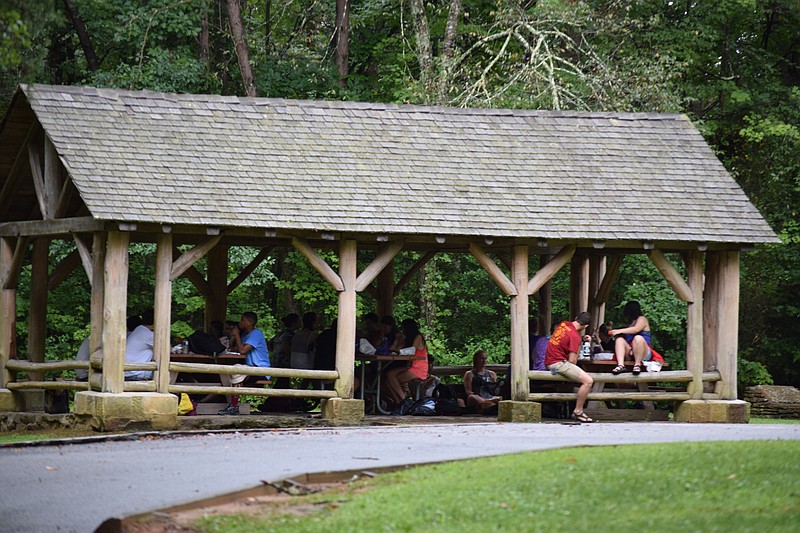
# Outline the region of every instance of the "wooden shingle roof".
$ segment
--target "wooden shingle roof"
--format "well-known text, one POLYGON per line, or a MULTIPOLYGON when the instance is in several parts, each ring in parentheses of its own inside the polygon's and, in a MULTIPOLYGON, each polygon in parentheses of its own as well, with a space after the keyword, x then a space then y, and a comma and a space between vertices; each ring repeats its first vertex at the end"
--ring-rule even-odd
POLYGON ((775 243, 775 234, 707 145, 698 131, 684 115, 447 108, 347 102, 307 101, 32 85, 20 89, 56 149, 91 216, 101 220, 325 231, 562 239, 701 241, 713 243, 775 243))

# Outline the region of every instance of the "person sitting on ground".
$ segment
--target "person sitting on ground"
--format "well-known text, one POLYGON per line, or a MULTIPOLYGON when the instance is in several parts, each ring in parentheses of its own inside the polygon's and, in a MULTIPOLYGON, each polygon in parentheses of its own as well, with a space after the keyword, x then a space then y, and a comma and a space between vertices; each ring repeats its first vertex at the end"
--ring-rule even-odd
POLYGON ((546 367, 554 374, 559 374, 570 380, 581 383, 578 392, 574 410, 572 414, 572 418, 581 422, 595 422, 583 410, 587 398, 593 384, 593 378, 582 369, 576 365, 582 340, 581 335, 591 321, 590 315, 586 312, 580 312, 574 320, 561 322, 554 331, 547 346, 545 362, 546 367))
MULTIPOLYGON (((246 312, 242 316, 238 325, 231 330, 230 349, 246 356, 245 362, 248 366, 269 368, 271 366, 266 341, 262 331, 256 328, 257 322, 257 315, 252 312, 246 312)), ((221 377, 222 385, 235 387, 254 386, 257 381, 264 378, 260 376, 249 376, 241 374, 223 375, 221 377)), ((226 408, 219 411, 219 415, 239 415, 239 395, 232 395, 226 408)))
POLYGON ((648 319, 643 315, 638 301, 628 301, 623 310, 623 315, 630 325, 625 328, 613 329, 608 333, 616 339, 614 349, 617 365, 612 371, 613 375, 627 372, 624 362, 625 358, 631 354, 633 355, 634 363, 632 371, 635 376, 641 372, 642 361, 649 361, 653 355, 650 347, 651 343, 651 333, 648 319))
POLYGON ((475 409, 480 413, 486 413, 494 410, 502 398, 496 394, 498 386, 496 373, 486 368, 488 357, 485 351, 479 349, 473 356, 473 367, 465 373, 463 381, 467 397, 466 402, 466 407, 475 409))
MULTIPOLYGON (((154 313, 153 309, 148 309, 141 316, 142 324, 136 327, 127 337, 125 359, 125 363, 141 363, 153 361, 154 355, 154 313)), ((138 370, 136 371, 126 371, 124 374, 126 380, 150 380, 153 376, 153 371, 138 370)))
MULTIPOLYGON (((90 361, 90 349, 89 345, 90 341, 90 336, 87 336, 83 341, 78 350, 75 359, 78 361, 90 361)), ((87 381, 88 379, 89 369, 76 369, 75 374, 77 381, 87 381)))
POLYGON ((410 365, 387 369, 385 376, 385 388, 389 400, 398 405, 404 400, 407 394, 407 384, 414 380, 425 380, 428 376, 428 355, 426 342, 424 336, 420 333, 418 323, 412 319, 406 319, 401 324, 402 331, 396 338, 395 343, 391 349, 391 354, 410 355, 415 356, 410 365))

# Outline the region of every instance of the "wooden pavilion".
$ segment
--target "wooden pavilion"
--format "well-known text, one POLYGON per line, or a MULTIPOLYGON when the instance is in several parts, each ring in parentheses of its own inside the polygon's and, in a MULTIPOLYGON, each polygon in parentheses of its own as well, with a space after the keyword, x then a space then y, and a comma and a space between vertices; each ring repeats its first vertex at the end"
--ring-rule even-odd
MULTIPOLYGON (((501 404, 501 419, 526 420, 536 417, 535 401, 548 399, 529 390, 528 352, 529 298, 537 298, 544 327, 549 327, 549 279, 568 263, 571 270, 570 312, 588 309, 598 324, 621 261, 627 254, 647 254, 687 307, 687 369, 669 373, 687 384, 686 391, 657 397, 681 402, 680 420, 735 420, 742 412, 736 389, 739 274, 739 254, 760 243, 778 242, 774 233, 716 157, 697 130, 684 115, 443 108, 350 102, 306 101, 38 85, 20 86, 0 127, 0 411, 25 410, 24 395, 55 387, 77 388, 76 413, 107 429, 133 420, 167 428, 175 424, 176 394, 192 387, 169 384, 169 371, 186 370, 186 365, 170 361, 171 282, 185 275, 206 298, 206 321, 225 318, 228 293, 277 246, 299 250, 339 295, 338 346, 335 371, 271 369, 271 375, 335 380, 335 391, 246 390, 257 394, 314 396, 325 399, 324 415, 341 421, 363 416, 363 402, 353 399, 356 294, 373 291, 382 314, 391 312, 393 295, 437 251, 472 253, 510 301, 512 401, 501 404), (48 291, 82 264, 91 282, 91 361, 44 361, 48 291), (155 362, 135 367, 124 362, 129 243, 154 242, 157 246, 155 304, 155 362), (16 294, 21 266, 31 260, 28 354, 15 353, 16 294), (227 250, 236 244, 261 248, 258 258, 234 280, 227 280, 227 250), (42 372, 89 367, 89 383, 44 381, 42 372), (393 259, 402 249, 424 252, 411 272, 394 274, 393 259), (77 252, 51 265, 48 250, 52 239, 74 240, 77 252), (154 369, 153 382, 125 382, 124 369, 154 369), (358 273, 356 255, 359 250, 375 251, 371 264, 358 273), (665 254, 678 253, 687 268, 685 280, 665 254), (319 254, 321 248, 338 252, 337 272, 319 254), (192 266, 206 256, 206 273, 192 266), (16 381, 18 371, 28 371, 29 381, 16 381), (193 246, 179 254, 178 245, 193 246)), ((216 365, 197 365, 210 374, 227 372, 216 365)))

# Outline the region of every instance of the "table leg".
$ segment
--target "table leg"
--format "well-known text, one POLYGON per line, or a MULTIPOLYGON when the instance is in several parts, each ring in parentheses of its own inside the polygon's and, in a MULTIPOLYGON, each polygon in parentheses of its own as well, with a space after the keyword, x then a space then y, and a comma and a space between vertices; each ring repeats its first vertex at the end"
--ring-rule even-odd
POLYGON ((375 407, 377 411, 384 415, 388 415, 392 412, 383 409, 380 405, 380 392, 382 375, 383 363, 382 361, 378 361, 377 375, 376 379, 377 383, 376 387, 377 391, 376 393, 377 399, 376 397, 375 407))
MULTIPOLYGON (((639 391, 644 392, 650 392, 649 386, 647 382, 638 382, 637 385, 639 391)), ((651 410, 649 411, 655 410, 655 407, 653 401, 642 401, 645 410, 651 410)))
MULTIPOLYGON (((594 400, 592 400, 587 402, 586 408, 595 410, 607 408, 605 402, 594 400)), ((594 382, 592 387, 591 392, 604 392, 605 383, 603 382, 594 382)))

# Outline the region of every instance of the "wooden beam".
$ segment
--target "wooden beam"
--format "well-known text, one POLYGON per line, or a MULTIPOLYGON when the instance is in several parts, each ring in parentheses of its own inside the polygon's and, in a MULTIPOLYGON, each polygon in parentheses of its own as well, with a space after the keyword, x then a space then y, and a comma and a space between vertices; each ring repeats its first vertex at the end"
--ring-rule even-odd
POLYGON ((45 190, 44 175, 42 166, 43 154, 42 156, 43 148, 33 139, 27 144, 29 159, 29 163, 35 192, 39 208, 40 213, 43 219, 47 220, 53 218, 48 215, 48 209, 45 190))
POLYGON ((354 397, 354 371, 356 332, 357 293, 355 289, 357 276, 357 245, 355 240, 344 240, 340 242, 339 257, 339 273, 337 277, 342 283, 342 290, 339 291, 338 300, 337 340, 335 368, 339 377, 333 384, 338 397, 350 399, 354 397))
POLYGON ((169 371, 171 343, 170 336, 172 289, 171 271, 172 267, 172 233, 160 233, 157 238, 155 282, 154 313, 155 317, 154 332, 154 360, 157 364, 158 369, 155 378, 157 392, 167 393, 170 383, 170 375, 169 371))
POLYGON ((193 266, 191 266, 181 275, 189 280, 198 291, 204 298, 210 298, 212 294, 212 290, 210 285, 199 271, 193 266))
POLYGON ((692 302, 688 304, 687 313, 686 352, 687 368, 693 375, 693 380, 687 388, 693 399, 701 399, 704 389, 702 378, 703 370, 703 304, 702 291, 703 277, 703 268, 702 253, 693 251, 686 254, 685 259, 688 281, 688 285, 695 296, 692 302))
POLYGON ((624 256, 620 255, 618 256, 612 256, 610 261, 607 264, 606 271, 598 288, 595 298, 595 302, 606 304, 608 302, 613 284, 617 277, 624 259, 624 256))
POLYGON ((55 211, 55 218, 59 218, 63 217, 73 198, 76 190, 72 182, 71 176, 67 172, 60 191, 58 195, 58 199, 55 211))
POLYGON ((205 304, 204 327, 205 331, 211 331, 211 322, 218 320, 224 322, 227 316, 228 286, 227 278, 228 272, 228 255, 229 247, 221 244, 210 250, 207 256, 207 280, 211 293, 210 297, 206 297, 205 304))
MULTIPOLYGON (((538 303, 538 335, 549 335, 552 331, 552 284, 548 280, 532 293, 538 296, 537 305, 538 303)), ((539 256, 539 271, 553 259, 550 255, 544 254, 539 256)))
POLYGON ((311 266, 337 291, 341 292, 346 290, 342 279, 308 243, 305 239, 293 237, 292 244, 301 254, 305 256, 311 266))
POLYGON ((511 325, 510 329, 511 341, 511 399, 517 401, 526 401, 529 391, 529 382, 527 375, 529 368, 529 339, 528 318, 529 296, 527 291, 529 252, 528 246, 519 245, 513 247, 511 275, 515 291, 510 300, 510 313, 511 325))
POLYGON ((28 238, 21 237, 16 239, 15 240, 12 262, 8 265, 9 270, 2 272, 0 283, 3 289, 16 289, 18 284, 19 276, 21 272, 21 267, 27 252, 28 238))
POLYGON ((18 236, 35 237, 61 237, 69 235, 73 233, 89 233, 105 230, 105 222, 97 220, 89 216, 41 221, 20 221, 0 223, 0 237, 14 237, 18 236))
POLYGON ((647 254, 651 261, 656 267, 672 288, 676 294, 682 301, 690 303, 694 301, 695 296, 692 290, 689 286, 683 279, 681 275, 669 261, 661 251, 657 249, 653 249, 647 254))
POLYGON ((77 249, 76 249, 63 258, 55 267, 48 280, 48 290, 52 291, 56 288, 66 279, 70 276, 77 266, 81 264, 81 258, 77 249))
POLYGON ((355 289, 357 293, 366 289, 379 274, 394 258, 403 248, 403 241, 399 240, 388 243, 382 247, 376 255, 375 259, 368 265, 356 279, 355 289))
POLYGON ((576 245, 571 245, 563 248, 545 265, 539 269, 535 275, 530 280, 528 284, 528 291, 529 295, 534 293, 552 278, 566 263, 570 261, 576 250, 576 245))
POLYGON ((123 369, 125 360, 126 344, 126 324, 129 242, 130 233, 115 231, 109 231, 108 236, 105 266, 104 321, 102 341, 103 352, 102 385, 102 391, 109 393, 124 393, 124 378, 123 369))
POLYGON ((589 331, 595 331, 605 320, 605 302, 597 302, 596 297, 598 290, 606 271, 607 260, 607 256, 598 256, 592 255, 589 259, 589 296, 590 304, 589 309, 592 319, 589 331))
POLYGON ((378 276, 376 293, 374 296, 376 300, 377 313, 382 317, 389 316, 393 316, 394 312, 394 289, 395 285, 394 280, 394 261, 390 261, 378 276))
MULTIPOLYGON (((705 273, 703 287, 703 368, 704 372, 713 372, 718 370, 717 352, 718 327, 720 319, 718 315, 720 309, 717 304, 719 297, 720 283, 719 270, 720 256, 719 252, 707 251, 705 261, 705 273)), ((704 385, 704 392, 709 393, 714 392, 714 386, 704 385)))
POLYGON ((85 242, 81 236, 77 234, 72 234, 82 263, 85 271, 90 282, 91 283, 93 279, 92 269, 93 265, 91 254, 88 243, 85 242))
POLYGON ((395 285, 394 289, 393 296, 397 296, 410 282, 413 277, 422 268, 436 255, 437 251, 428 251, 421 257, 412 266, 395 285))
POLYGON ((213 248, 218 244, 222 237, 221 234, 212 237, 204 242, 182 253, 173 263, 170 276, 170 281, 173 281, 179 277, 197 261, 203 257, 213 248))
POLYGON ((483 250, 480 246, 474 243, 470 243, 469 248, 470 253, 477 259, 479 263, 497 285, 507 296, 513 296, 518 295, 517 288, 514 284, 497 265, 483 250))
POLYGON ((47 212, 46 219, 54 219, 56 216, 62 184, 61 171, 61 163, 55 147, 46 132, 44 138, 44 169, 43 176, 44 194, 47 212))
POLYGON ((257 255, 239 274, 238 276, 227 285, 227 291, 229 294, 251 275, 254 270, 268 257, 273 248, 271 245, 267 247, 263 247, 257 255))

